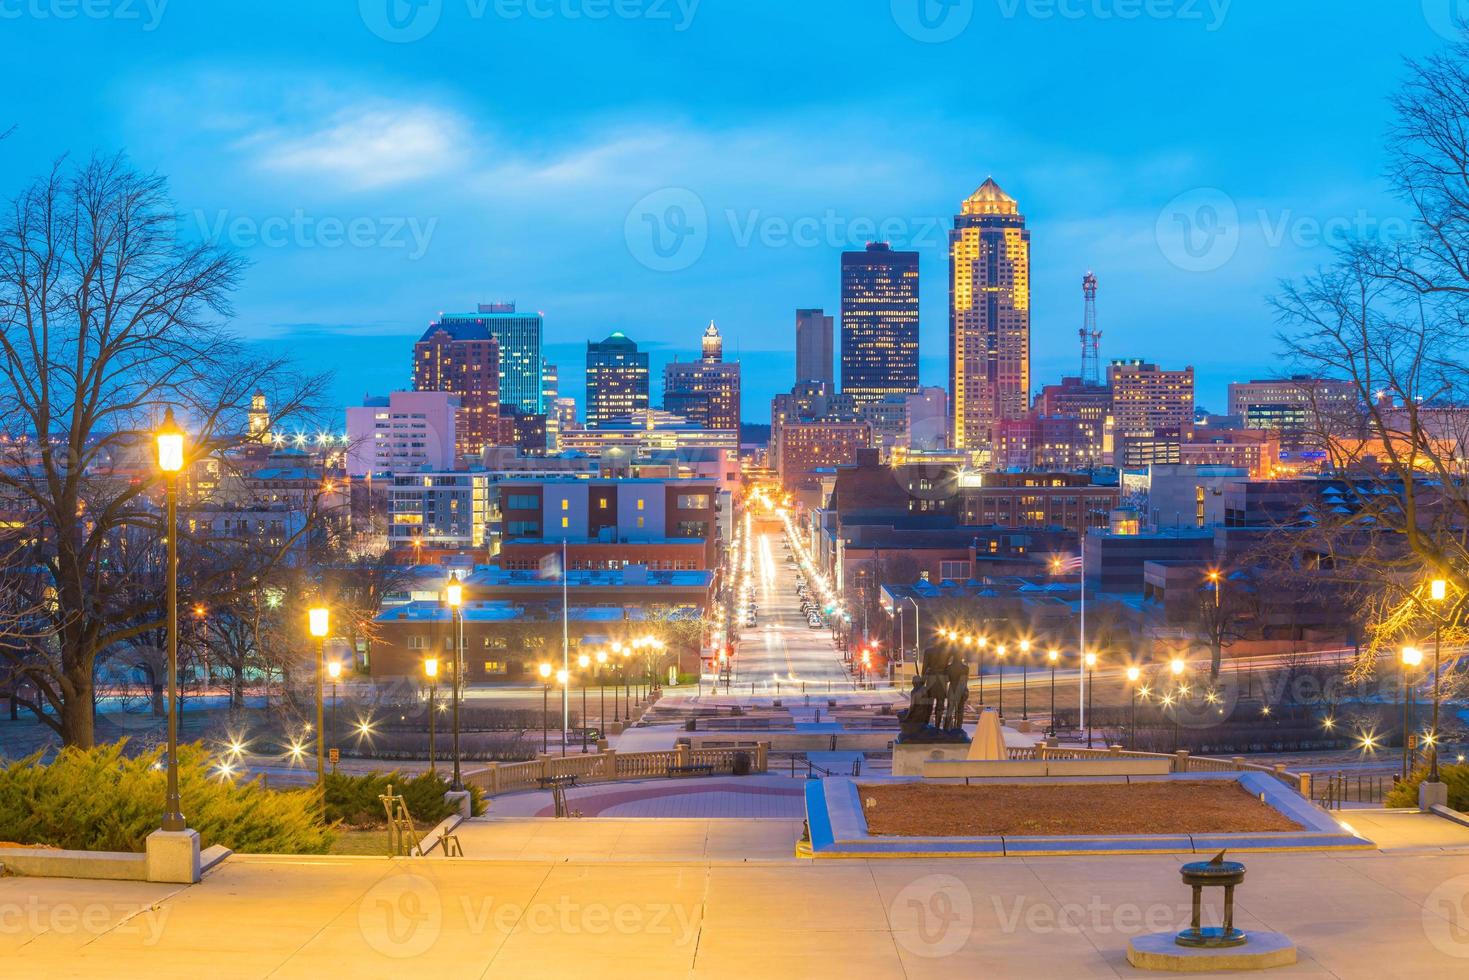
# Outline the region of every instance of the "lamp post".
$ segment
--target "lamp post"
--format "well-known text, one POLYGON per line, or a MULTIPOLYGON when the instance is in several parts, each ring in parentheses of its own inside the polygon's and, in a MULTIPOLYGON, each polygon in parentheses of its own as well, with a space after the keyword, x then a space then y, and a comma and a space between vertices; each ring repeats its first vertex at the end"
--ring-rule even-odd
POLYGON ((598 649, 595 656, 597 664, 597 675, 599 687, 600 717, 599 727, 603 738, 607 737, 605 706, 605 666, 607 662, 607 651, 598 649))
POLYGON ((1170 661, 1170 670, 1174 679, 1173 703, 1174 723, 1174 732, 1173 749, 1175 753, 1180 749, 1181 731, 1179 710, 1182 697, 1186 691, 1182 683, 1182 678, 1187 666, 1183 659, 1176 657, 1170 661))
POLYGON ((582 731, 582 754, 588 753, 587 734, 588 729, 587 718, 587 702, 586 697, 587 691, 586 674, 591 662, 590 656, 582 653, 578 658, 578 665, 582 673, 581 691, 582 695, 581 725, 582 731))
POLYGON ((181 810, 178 768, 178 663, 177 644, 178 630, 177 607, 177 508, 179 475, 184 465, 185 435, 176 423, 170 406, 166 412, 163 424, 156 435, 157 461, 165 483, 165 521, 167 580, 166 593, 167 679, 169 694, 167 749, 168 756, 166 798, 161 824, 162 831, 180 832, 188 828, 181 810))
POLYGON ((1409 678, 1410 670, 1421 665, 1423 658, 1421 651, 1413 647, 1405 647, 1401 653, 1403 698, 1403 732, 1402 777, 1405 781, 1410 775, 1410 742, 1412 735, 1414 698, 1409 678))
POLYGON ((998 672, 997 686, 999 690, 998 697, 999 701, 998 706, 1000 720, 1004 720, 1003 698, 1003 689, 1004 675, 1003 673, 1004 661, 1007 651, 1005 644, 999 644, 996 648, 996 660, 998 672))
POLYGON ((1136 751, 1136 718, 1137 684, 1140 677, 1140 669, 1135 666, 1130 666, 1127 670, 1126 675, 1129 683, 1131 704, 1130 709, 1130 729, 1129 744, 1131 750, 1136 751))
POLYGON ((1055 709, 1055 685, 1057 664, 1060 655, 1058 650, 1050 649, 1047 655, 1050 667, 1050 719, 1049 734, 1054 736, 1056 732, 1055 709))
POLYGON ((335 740, 337 705, 337 685, 342 672, 342 664, 336 660, 327 663, 327 673, 331 683, 331 709, 329 717, 329 729, 333 743, 335 740))
POLYGON ((314 607, 308 613, 310 634, 317 640, 316 689, 316 731, 317 787, 324 788, 325 773, 324 690, 325 659, 324 654, 325 640, 329 629, 330 613, 328 607, 314 607))
MULTIPOLYGON (((564 669, 556 670, 556 679, 558 684, 562 687, 563 695, 567 692, 569 683, 569 672, 564 669)), ((563 730, 561 733, 561 756, 564 758, 567 754, 567 733, 563 730)))
POLYGON ((437 658, 429 657, 424 661, 424 670, 429 683, 429 710, 428 749, 430 768, 430 773, 436 773, 436 721, 435 717, 436 707, 436 680, 439 664, 437 658))
POLYGON ((453 775, 450 790, 462 793, 460 735, 460 709, 463 691, 462 622, 463 586, 457 579, 451 579, 445 589, 445 600, 451 611, 451 621, 455 631, 454 642, 454 663, 452 679, 452 737, 453 775))
POLYGON ((614 643, 614 652, 620 653, 622 660, 622 671, 624 682, 624 701, 625 711, 624 722, 631 722, 631 704, 630 665, 631 649, 614 643))
POLYGON ((1087 652, 1083 658, 1087 673, 1087 748, 1093 747, 1093 722, 1092 699, 1094 685, 1093 680, 1093 672, 1098 660, 1097 654, 1093 652, 1087 652))
MULTIPOLYGON (((1435 616, 1435 641, 1433 675, 1430 756, 1430 773, 1427 781, 1433 783, 1440 783, 1439 761, 1440 667, 1442 618, 1435 616)), ((1445 600, 1447 592, 1447 582, 1442 579, 1434 579, 1430 584, 1430 597, 1436 603, 1441 603, 1445 600)))
POLYGON ((1021 652, 1022 676, 1022 720, 1028 720, 1028 663, 1031 647, 1030 640, 1023 640, 1018 644, 1021 652))
POLYGON ((542 717, 543 739, 543 754, 548 752, 548 699, 550 686, 549 681, 553 670, 549 663, 543 662, 538 665, 538 672, 542 682, 543 690, 543 708, 542 717))

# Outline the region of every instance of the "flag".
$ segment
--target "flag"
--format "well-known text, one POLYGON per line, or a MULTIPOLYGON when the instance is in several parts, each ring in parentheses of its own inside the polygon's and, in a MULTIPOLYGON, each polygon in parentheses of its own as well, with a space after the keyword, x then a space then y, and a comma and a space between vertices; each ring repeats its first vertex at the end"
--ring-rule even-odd
POLYGON ((560 557, 557 553, 553 552, 544 556, 538 563, 538 577, 545 579, 555 579, 561 577, 561 564, 560 557))
POLYGON ((1052 574, 1072 574, 1082 571, 1083 563, 1081 556, 1069 556, 1065 558, 1054 558, 1051 564, 1052 574))

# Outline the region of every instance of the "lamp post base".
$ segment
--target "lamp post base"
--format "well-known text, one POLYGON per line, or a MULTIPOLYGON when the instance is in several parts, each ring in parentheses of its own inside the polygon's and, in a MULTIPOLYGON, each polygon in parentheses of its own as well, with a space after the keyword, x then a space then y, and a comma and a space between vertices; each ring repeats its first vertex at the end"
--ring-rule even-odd
POLYGON ((201 877, 200 842, 198 832, 194 830, 170 831, 160 830, 150 833, 146 839, 146 877, 149 882, 191 884, 199 882, 201 877))
POLYGON ((1419 784, 1419 809, 1424 812, 1430 812, 1435 805, 1448 806, 1448 786, 1442 782, 1430 782, 1426 780, 1419 784))

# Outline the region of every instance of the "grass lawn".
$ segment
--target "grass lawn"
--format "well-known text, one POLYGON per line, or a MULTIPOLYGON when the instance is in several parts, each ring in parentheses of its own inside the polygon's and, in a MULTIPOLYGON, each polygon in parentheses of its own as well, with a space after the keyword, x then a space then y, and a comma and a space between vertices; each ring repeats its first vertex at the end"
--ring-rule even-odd
POLYGON ((858 788, 869 830, 873 835, 953 837, 1188 834, 1297 831, 1300 826, 1231 781, 1169 781, 1126 784, 1110 783, 1019 785, 860 784, 858 788))
MULTIPOLYGON (((343 828, 336 831, 336 837, 328 853, 336 855, 369 856, 390 857, 389 833, 386 828, 343 828)), ((437 824, 417 823, 417 830, 421 837, 437 824)))

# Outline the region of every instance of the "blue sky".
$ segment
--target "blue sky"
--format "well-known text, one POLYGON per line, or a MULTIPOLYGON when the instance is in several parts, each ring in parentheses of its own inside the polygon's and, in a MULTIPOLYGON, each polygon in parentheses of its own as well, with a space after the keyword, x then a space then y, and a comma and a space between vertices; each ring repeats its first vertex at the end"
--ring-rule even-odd
POLYGON ((1033 347, 1036 384, 1077 371, 1082 274, 1100 276, 1103 357, 1139 357, 1198 369, 1201 404, 1222 412, 1226 382, 1281 371, 1267 297, 1280 281, 1322 263, 1333 227, 1399 233, 1402 211, 1381 180, 1387 97, 1403 75, 1402 60, 1444 45, 1458 0, 404 0, 0 0, 1 75, 10 98, 1 106, 0 189, 7 197, 60 154, 120 150, 169 177, 186 230, 238 248, 252 263, 236 302, 236 329, 336 371, 339 401, 407 385, 411 343, 435 313, 507 298, 546 313, 547 347, 580 400, 583 343, 619 329, 654 351, 654 364, 692 351, 711 317, 746 365, 745 419, 766 422, 769 396, 790 385, 793 309, 838 306, 838 253, 879 235, 921 251, 923 380, 946 383, 947 265, 943 229, 965 196, 991 174, 1019 201, 1033 232, 1033 347))

